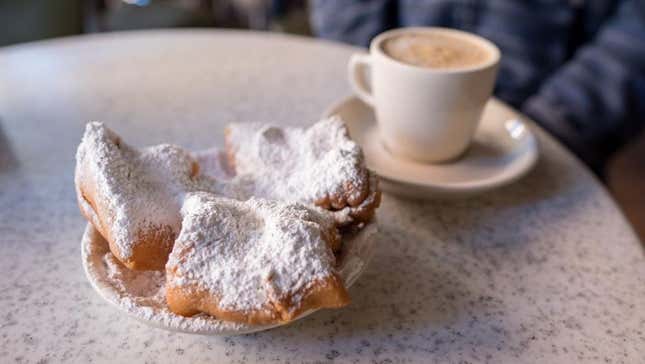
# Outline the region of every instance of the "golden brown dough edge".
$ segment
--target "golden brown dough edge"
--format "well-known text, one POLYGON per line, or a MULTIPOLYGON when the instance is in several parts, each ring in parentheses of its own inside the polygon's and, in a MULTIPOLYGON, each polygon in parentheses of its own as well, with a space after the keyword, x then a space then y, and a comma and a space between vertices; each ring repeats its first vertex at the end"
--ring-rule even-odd
POLYGON ((382 194, 379 188, 379 184, 378 177, 371 172, 368 172, 369 180, 369 190, 365 198, 360 205, 353 207, 345 207, 348 209, 348 213, 353 219, 353 223, 368 222, 373 218, 376 209, 380 206, 382 194))
POLYGON ((231 136, 232 132, 230 127, 228 125, 224 130, 224 138, 225 152, 227 159, 228 165, 231 171, 236 171, 235 154, 235 148, 231 140, 231 136))
MULTIPOLYGON (((263 325, 290 322, 306 311, 321 308, 337 308, 345 306, 350 303, 349 296, 341 280, 337 275, 333 274, 321 280, 312 283, 308 289, 300 294, 304 298, 297 304, 292 303, 292 297, 270 302, 269 301, 264 309, 239 311, 222 309, 218 303, 218 298, 209 293, 206 289, 201 288, 197 285, 180 286, 167 286, 166 291, 166 297, 168 305, 171 311, 182 316, 192 316, 201 312, 208 314, 222 320, 255 325, 263 325)), ((169 270, 166 274, 172 274, 169 270)))

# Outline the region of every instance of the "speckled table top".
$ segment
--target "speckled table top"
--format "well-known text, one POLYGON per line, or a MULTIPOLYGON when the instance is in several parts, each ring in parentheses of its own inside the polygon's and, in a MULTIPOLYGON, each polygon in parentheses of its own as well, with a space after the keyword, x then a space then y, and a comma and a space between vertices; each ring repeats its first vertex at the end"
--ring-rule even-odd
POLYGON ((564 150, 538 130, 543 155, 535 170, 520 182, 473 199, 448 202, 417 202, 386 195, 378 213, 382 230, 373 262, 350 292, 354 302, 345 309, 319 312, 292 325, 247 336, 223 338, 179 334, 153 328, 128 318, 102 300, 91 288, 81 268, 79 244, 85 224, 75 205, 73 179, 74 153, 86 120, 103 120, 134 144, 142 145, 169 141, 196 148, 222 143, 221 125, 231 121, 259 120, 293 124, 312 124, 329 104, 350 93, 345 78, 345 64, 354 48, 299 38, 256 33, 204 31, 160 31, 80 37, 0 49, 0 362, 144 362, 325 363, 329 362, 438 363, 641 363, 645 362, 645 263, 642 246, 603 187, 564 150))

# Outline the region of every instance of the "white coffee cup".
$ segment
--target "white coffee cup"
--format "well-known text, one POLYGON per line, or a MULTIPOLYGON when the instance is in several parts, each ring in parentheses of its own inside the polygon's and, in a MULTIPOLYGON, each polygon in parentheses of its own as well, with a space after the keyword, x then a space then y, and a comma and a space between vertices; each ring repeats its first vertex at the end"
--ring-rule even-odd
POLYGON ((371 41, 369 54, 354 54, 349 60, 349 80, 354 91, 360 99, 374 108, 382 141, 390 152, 397 156, 425 162, 441 162, 456 158, 466 150, 476 130, 484 107, 492 92, 501 55, 499 49, 491 42, 474 34, 446 28, 416 27, 396 29, 382 33, 371 41), (384 52, 382 45, 385 40, 407 33, 411 34, 436 33, 469 41, 489 53, 484 61, 473 66, 462 68, 436 68, 416 66, 398 61, 384 52))

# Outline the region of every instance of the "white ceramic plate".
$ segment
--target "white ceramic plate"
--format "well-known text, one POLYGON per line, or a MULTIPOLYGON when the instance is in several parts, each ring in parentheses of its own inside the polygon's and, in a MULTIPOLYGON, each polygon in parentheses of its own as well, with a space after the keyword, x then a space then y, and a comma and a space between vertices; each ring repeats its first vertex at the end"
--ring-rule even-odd
MULTIPOLYGON (((84 233, 81 244, 83 266, 87 277, 101 297, 129 315, 149 325, 169 330, 188 333, 226 336, 250 333, 270 329, 284 324, 264 325, 239 324, 220 320, 204 314, 188 317, 180 316, 170 312, 165 302, 164 292, 165 278, 163 272, 142 272, 132 271, 119 264, 109 250, 107 243, 91 224, 88 224, 84 233)), ((339 259, 339 270, 342 278, 348 288, 355 282, 365 269, 373 254, 375 240, 373 236, 377 229, 376 222, 372 222, 351 236, 344 236, 343 245, 339 259)), ((300 319, 316 311, 311 310, 296 318, 300 319)))
POLYGON ((368 167, 381 177, 381 186, 384 191, 416 198, 439 198, 468 196, 510 183, 518 179, 533 167, 538 157, 538 143, 526 122, 521 121, 522 116, 496 99, 491 99, 485 109, 473 143, 464 155, 454 161, 437 164, 427 164, 395 157, 386 150, 379 138, 373 109, 355 97, 349 97, 336 104, 326 111, 324 116, 339 115, 344 119, 348 126, 352 138, 362 146, 368 167))

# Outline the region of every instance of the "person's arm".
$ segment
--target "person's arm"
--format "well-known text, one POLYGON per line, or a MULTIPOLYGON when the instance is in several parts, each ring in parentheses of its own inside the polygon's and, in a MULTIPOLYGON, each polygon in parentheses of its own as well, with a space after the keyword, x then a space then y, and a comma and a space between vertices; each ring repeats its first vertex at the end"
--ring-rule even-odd
POLYGON ((395 26, 395 2, 388 0, 310 0, 312 26, 317 36, 328 39, 340 41, 360 46, 367 46, 374 36, 383 31, 395 26))
POLYGON ((528 99, 523 106, 523 111, 534 119, 562 141, 597 172, 601 172, 607 157, 645 125, 645 8, 636 0, 623 2, 615 16, 600 30, 593 42, 580 49, 571 60, 547 79, 536 95, 528 99))

